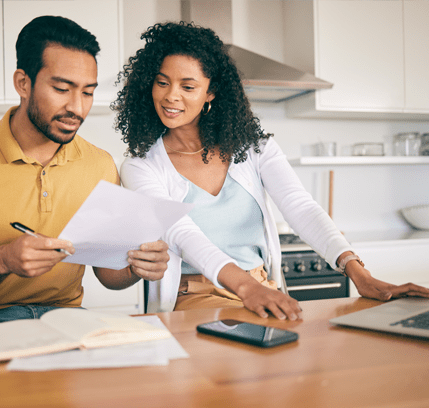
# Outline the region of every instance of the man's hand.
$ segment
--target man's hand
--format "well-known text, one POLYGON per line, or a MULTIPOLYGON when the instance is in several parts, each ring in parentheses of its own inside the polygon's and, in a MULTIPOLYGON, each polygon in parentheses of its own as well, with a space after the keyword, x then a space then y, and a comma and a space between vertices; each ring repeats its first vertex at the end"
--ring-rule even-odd
POLYGON ((138 250, 128 251, 128 262, 130 263, 131 271, 136 275, 146 280, 154 281, 162 279, 167 268, 167 263, 170 258, 167 252, 169 246, 163 241, 160 240, 155 242, 142 244, 138 250))
POLYGON ((27 234, 24 234, 10 243, 0 246, 0 274, 5 274, 14 273, 22 277, 34 277, 39 276, 49 271, 59 262, 64 259, 67 255, 61 252, 55 251, 55 249, 63 249, 72 254, 76 251, 69 241, 61 240, 40 235, 36 238, 27 234))

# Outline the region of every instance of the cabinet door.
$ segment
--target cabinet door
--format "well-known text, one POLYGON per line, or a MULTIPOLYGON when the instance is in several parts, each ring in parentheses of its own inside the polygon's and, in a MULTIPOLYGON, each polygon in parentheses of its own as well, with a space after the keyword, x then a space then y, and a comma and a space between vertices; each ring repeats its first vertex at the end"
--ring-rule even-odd
POLYGON ((426 0, 415 0, 413 1, 404 1, 404 23, 405 65, 405 110, 413 112, 429 112, 429 2, 426 0))
POLYGON ((108 105, 115 97, 117 90, 114 84, 117 74, 120 70, 119 47, 119 29, 118 0, 61 0, 51 1, 25 0, 19 1, 5 0, 4 5, 4 14, 5 80, 5 97, 7 103, 19 103, 19 98, 13 86, 12 77, 16 67, 16 60, 15 45, 20 29, 35 17, 43 15, 59 15, 71 19, 96 36, 101 49, 97 59, 98 65, 98 86, 95 92, 94 105, 108 105))
POLYGON ((404 104, 404 82, 402 2, 395 0, 374 0, 370 1, 352 0, 321 0, 315 2, 315 38, 316 76, 334 83, 334 89, 316 93, 317 108, 322 110, 367 111, 381 112, 386 111, 402 111, 404 104))
POLYGON ((84 296, 82 302, 82 307, 89 309, 93 309, 103 311, 109 311, 120 312, 128 314, 135 314, 144 313, 143 281, 138 282, 134 285, 125 289, 119 290, 111 290, 106 288, 99 282, 90 266, 86 266, 82 284, 84 288, 84 296))

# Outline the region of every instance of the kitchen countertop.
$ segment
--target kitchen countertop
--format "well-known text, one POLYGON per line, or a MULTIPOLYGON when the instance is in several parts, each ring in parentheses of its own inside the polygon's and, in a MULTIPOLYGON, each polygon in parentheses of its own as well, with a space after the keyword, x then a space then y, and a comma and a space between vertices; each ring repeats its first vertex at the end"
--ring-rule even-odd
POLYGON ((405 229, 399 229, 395 230, 364 231, 351 232, 347 232, 344 234, 348 242, 352 244, 382 243, 390 242, 415 244, 426 243, 429 245, 429 230, 405 229))
MULTIPOLYGON (((429 230, 419 230, 410 228, 408 229, 385 230, 363 231, 345 232, 344 235, 347 240, 351 245, 386 244, 393 244, 398 245, 402 244, 411 245, 418 245, 425 244, 429 245, 429 230)), ((302 242, 299 244, 286 244, 281 241, 281 248, 282 252, 303 251, 311 250, 311 247, 302 242)), ((279 230, 279 234, 293 234, 293 230, 279 230)))

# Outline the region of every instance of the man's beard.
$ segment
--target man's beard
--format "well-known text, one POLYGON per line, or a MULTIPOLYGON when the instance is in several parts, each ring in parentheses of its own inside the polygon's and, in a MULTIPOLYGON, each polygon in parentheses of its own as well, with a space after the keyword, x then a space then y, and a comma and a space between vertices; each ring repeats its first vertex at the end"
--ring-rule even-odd
MULTIPOLYGON (((31 94, 27 110, 27 114, 29 119, 34 126, 44 135, 49 139, 54 142, 60 144, 67 144, 71 142, 76 134, 77 130, 75 131, 70 131, 63 129, 57 130, 61 133, 66 137, 62 138, 56 135, 52 131, 52 126, 47 122, 43 118, 34 99, 33 94, 31 94)), ((81 124, 83 123, 83 118, 77 116, 70 112, 68 112, 64 115, 57 115, 52 118, 52 121, 61 119, 62 118, 71 118, 80 120, 81 124)))

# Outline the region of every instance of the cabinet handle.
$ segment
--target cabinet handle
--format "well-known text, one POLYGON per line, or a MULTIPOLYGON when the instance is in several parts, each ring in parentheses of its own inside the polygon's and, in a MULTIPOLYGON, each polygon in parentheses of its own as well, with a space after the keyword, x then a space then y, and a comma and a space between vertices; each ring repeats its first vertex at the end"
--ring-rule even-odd
POLYGON ((339 288, 343 285, 342 284, 338 282, 338 283, 317 284, 311 285, 301 285, 297 286, 287 287, 288 292, 296 291, 309 290, 328 289, 335 288, 339 288))

